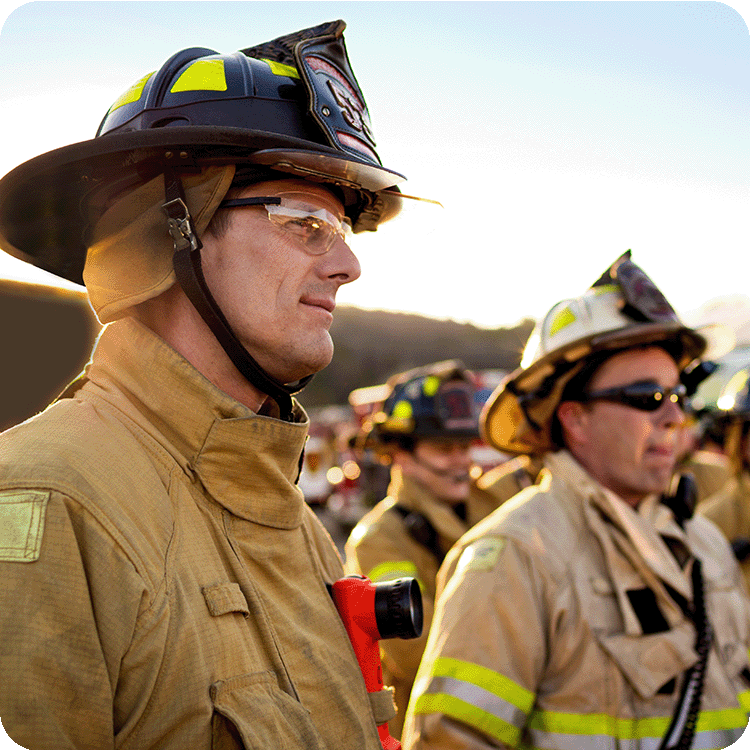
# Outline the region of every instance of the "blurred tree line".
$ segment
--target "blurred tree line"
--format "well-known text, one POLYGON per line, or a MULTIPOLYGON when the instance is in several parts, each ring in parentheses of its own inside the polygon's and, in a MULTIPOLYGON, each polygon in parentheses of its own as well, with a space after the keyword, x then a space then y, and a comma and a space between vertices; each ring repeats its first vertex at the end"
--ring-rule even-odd
POLYGON ((307 408, 333 404, 345 404, 352 389, 382 384, 393 374, 446 359, 459 359, 469 368, 475 370, 513 370, 518 366, 523 349, 533 327, 534 321, 526 318, 512 327, 488 329, 449 320, 435 319, 414 314, 367 310, 346 306, 336 307, 331 332, 336 350, 331 364, 316 376, 300 396, 300 400, 307 408))
MULTIPOLYGON (((394 373, 445 359, 459 358, 471 369, 513 370, 517 365, 524 345, 531 331, 532 321, 526 320, 511 328, 483 329, 472 325, 408 314, 364 310, 342 305, 336 309, 331 332, 335 345, 334 359, 329 367, 317 374, 300 399, 307 408, 347 404, 348 395, 353 389, 383 383, 394 373)), ((0 279, 0 352, 2 359, 0 370, 0 430, 5 429, 43 409, 83 370, 100 329, 84 294, 40 285, 0 279)))

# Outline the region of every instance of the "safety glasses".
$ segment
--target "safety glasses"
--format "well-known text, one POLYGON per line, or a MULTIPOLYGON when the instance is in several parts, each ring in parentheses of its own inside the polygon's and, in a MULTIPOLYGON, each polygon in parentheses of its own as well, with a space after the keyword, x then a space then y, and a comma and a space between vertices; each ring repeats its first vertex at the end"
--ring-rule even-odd
POLYGON ((312 204, 301 195, 291 194, 283 194, 278 196, 254 197, 223 200, 218 208, 230 208, 250 206, 263 207, 266 211, 270 222, 279 228, 288 233, 302 244, 307 252, 312 255, 322 255, 329 251, 337 236, 348 244, 353 229, 347 217, 340 219, 326 209, 312 204))
POLYGON ((685 385, 679 384, 671 389, 666 389, 651 381, 643 381, 619 387, 582 394, 577 400, 583 403, 599 400, 625 405, 642 411, 654 412, 669 401, 683 408, 687 394, 685 385))

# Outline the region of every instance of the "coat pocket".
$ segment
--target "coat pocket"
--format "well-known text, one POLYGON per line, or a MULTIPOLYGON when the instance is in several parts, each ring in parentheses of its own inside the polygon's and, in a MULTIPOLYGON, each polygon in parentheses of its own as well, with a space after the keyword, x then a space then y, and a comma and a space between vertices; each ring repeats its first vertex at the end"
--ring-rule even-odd
POLYGON ((218 681, 211 686, 210 693, 214 708, 214 715, 212 723, 212 750, 325 750, 324 744, 307 711, 297 700, 280 690, 274 672, 269 671, 234 677, 218 681))
POLYGON ((649 700, 667 683, 676 678, 697 661, 698 655, 694 649, 695 633, 691 623, 684 621, 681 625, 664 632, 649 635, 631 636, 623 634, 606 636, 598 634, 599 643, 613 660, 639 697, 644 700, 649 700))

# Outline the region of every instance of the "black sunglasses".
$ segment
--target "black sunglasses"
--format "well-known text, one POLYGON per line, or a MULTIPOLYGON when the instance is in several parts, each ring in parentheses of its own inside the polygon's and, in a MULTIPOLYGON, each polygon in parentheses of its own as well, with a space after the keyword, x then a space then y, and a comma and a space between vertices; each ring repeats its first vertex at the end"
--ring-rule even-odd
POLYGON ((687 395, 687 390, 684 384, 680 383, 671 389, 664 388, 653 382, 637 382, 629 385, 582 394, 577 400, 583 403, 599 400, 625 405, 642 411, 653 412, 669 401, 683 408, 687 395))

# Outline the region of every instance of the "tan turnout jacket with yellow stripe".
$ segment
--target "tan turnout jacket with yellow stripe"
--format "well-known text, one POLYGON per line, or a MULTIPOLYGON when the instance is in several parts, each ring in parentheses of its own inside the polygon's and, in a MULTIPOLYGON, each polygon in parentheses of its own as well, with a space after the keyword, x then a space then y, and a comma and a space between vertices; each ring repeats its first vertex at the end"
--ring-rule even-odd
POLYGON ((354 653, 325 585, 343 575, 340 557, 294 484, 309 421, 298 405, 295 424, 257 415, 219 391, 151 332, 127 317, 104 329, 82 387, 35 418, 0 436, 0 715, 7 733, 18 743, 33 750, 156 748, 183 750, 280 749, 381 750, 376 725, 354 653))
POLYGON ((695 628, 667 588, 692 601, 690 565, 683 571, 661 535, 669 536, 702 560, 708 613, 715 633, 693 748, 727 748, 741 736, 746 726, 750 687, 742 675, 748 664, 748 609, 737 566, 720 531, 700 516, 688 522, 685 534, 666 507, 652 496, 636 511, 597 484, 566 451, 548 456, 549 472, 466 534, 446 559, 440 573, 435 618, 409 706, 403 738, 405 750, 445 750, 499 748, 543 748, 547 750, 656 750, 668 728, 679 696, 685 670, 697 661, 695 628))

